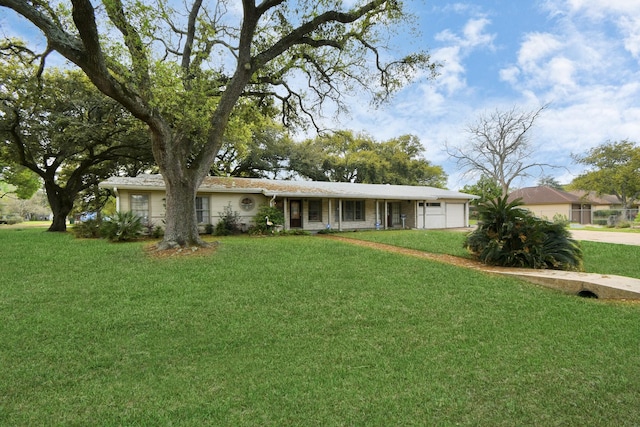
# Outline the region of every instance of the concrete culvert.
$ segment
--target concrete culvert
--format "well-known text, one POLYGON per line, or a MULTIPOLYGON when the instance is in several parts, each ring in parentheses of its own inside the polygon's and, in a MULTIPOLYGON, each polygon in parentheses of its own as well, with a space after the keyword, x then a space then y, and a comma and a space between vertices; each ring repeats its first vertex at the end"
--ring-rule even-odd
POLYGON ((591 291, 587 290, 583 290, 579 292, 578 291, 577 296, 585 298, 598 298, 598 295, 591 291))

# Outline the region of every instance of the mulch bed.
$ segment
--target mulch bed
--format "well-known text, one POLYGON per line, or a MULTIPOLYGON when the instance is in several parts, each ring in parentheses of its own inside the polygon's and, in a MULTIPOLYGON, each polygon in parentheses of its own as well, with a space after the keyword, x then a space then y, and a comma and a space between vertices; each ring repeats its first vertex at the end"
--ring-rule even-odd
POLYGON ((203 247, 194 246, 190 247, 181 247, 162 250, 157 250, 157 243, 148 244, 144 248, 145 253, 148 257, 156 259, 181 258, 188 257, 204 257, 209 256, 215 253, 219 246, 219 242, 212 242, 209 246, 203 247))

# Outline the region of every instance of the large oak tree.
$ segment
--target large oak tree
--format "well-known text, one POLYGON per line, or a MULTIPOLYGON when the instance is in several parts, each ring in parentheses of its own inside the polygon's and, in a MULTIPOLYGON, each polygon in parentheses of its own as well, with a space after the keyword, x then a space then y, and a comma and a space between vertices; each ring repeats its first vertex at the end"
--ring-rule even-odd
POLYGON ((0 5, 12 9, 35 25, 46 37, 49 50, 57 52, 81 68, 101 91, 119 102, 150 129, 154 157, 166 182, 166 231, 160 249, 180 245, 202 245, 197 228, 195 209, 195 192, 208 172, 222 144, 227 125, 242 98, 251 97, 258 102, 278 99, 285 117, 294 118, 296 112, 309 113, 327 100, 340 101, 342 94, 355 88, 370 90, 376 99, 383 99, 423 69, 432 77, 435 67, 425 53, 412 54, 396 60, 385 49, 389 32, 405 25, 407 21, 401 2, 394 0, 365 0, 354 3, 331 0, 245 0, 241 2, 192 0, 187 2, 107 0, 98 3, 87 0, 44 2, 33 0, 0 0, 0 5))
POLYGON ((19 60, 9 64, 0 59, 0 78, 3 83, 0 89, 0 157, 23 166, 34 173, 42 179, 53 217, 49 231, 66 231, 66 220, 80 193, 97 185, 99 181, 112 175, 133 169, 137 172, 153 164, 148 135, 141 123, 133 118, 120 104, 100 93, 79 70, 56 70, 46 71, 36 78, 31 75, 29 64, 21 65, 19 60))

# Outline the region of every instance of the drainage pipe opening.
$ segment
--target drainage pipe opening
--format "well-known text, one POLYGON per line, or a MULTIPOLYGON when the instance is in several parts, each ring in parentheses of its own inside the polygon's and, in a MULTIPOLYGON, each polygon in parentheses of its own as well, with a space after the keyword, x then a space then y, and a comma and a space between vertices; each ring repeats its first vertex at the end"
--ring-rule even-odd
POLYGON ((598 295, 591 291, 587 290, 583 290, 579 292, 578 291, 577 296, 585 298, 598 298, 598 295))

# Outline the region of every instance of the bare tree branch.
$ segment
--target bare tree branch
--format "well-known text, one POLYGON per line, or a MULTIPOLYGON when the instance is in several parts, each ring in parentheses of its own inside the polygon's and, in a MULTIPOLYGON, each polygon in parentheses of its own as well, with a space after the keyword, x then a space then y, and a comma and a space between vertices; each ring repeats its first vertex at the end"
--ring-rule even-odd
POLYGON ((510 110, 504 111, 496 110, 488 114, 481 115, 475 123, 468 125, 466 131, 469 136, 468 145, 460 146, 454 146, 446 145, 446 150, 451 158, 456 159, 458 167, 466 174, 479 172, 493 179, 501 185, 503 195, 508 194, 509 189, 515 179, 532 176, 530 170, 536 168, 542 172, 545 167, 557 167, 550 164, 533 161, 534 149, 530 142, 530 132, 534 125, 536 120, 548 106, 547 104, 534 111, 522 111, 515 107, 510 110))

